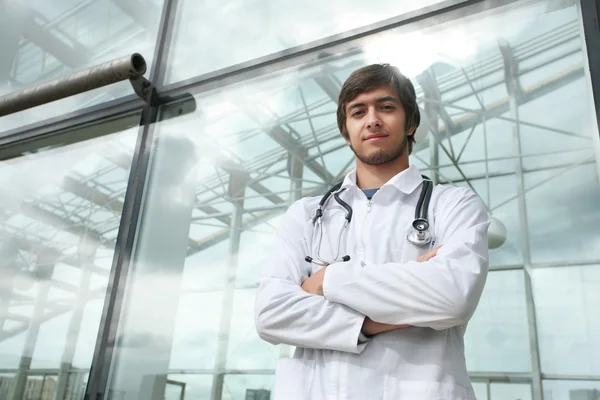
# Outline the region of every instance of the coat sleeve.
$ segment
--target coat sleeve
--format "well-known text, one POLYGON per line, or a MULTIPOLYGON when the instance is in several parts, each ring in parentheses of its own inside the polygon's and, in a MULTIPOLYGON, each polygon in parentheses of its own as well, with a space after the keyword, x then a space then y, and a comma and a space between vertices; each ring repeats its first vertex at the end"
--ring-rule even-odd
POLYGON ((347 306, 330 301, 321 296, 308 294, 301 287, 302 282, 309 276, 310 266, 304 259, 308 252, 304 237, 305 217, 304 208, 301 202, 296 202, 290 208, 283 218, 279 228, 273 253, 263 268, 255 302, 255 323, 258 334, 264 340, 273 344, 285 344, 305 348, 336 350, 359 354, 367 344, 358 344, 358 339, 364 319, 363 315, 347 306))
POLYGON ((405 324, 436 329, 445 329, 466 323, 475 311, 485 284, 488 268, 488 255, 487 232, 490 221, 488 210, 478 196, 470 190, 463 188, 449 189, 441 195, 436 210, 436 223, 439 228, 441 248, 435 257, 426 262, 419 262, 372 264, 362 262, 342 263, 329 266, 325 274, 323 288, 325 299, 351 307, 378 322, 393 324, 405 324))

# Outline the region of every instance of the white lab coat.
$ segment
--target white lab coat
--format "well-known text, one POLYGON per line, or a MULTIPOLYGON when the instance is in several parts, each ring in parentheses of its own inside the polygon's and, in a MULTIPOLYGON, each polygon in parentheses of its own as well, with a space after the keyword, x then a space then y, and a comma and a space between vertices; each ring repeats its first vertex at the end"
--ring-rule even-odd
MULTIPOLYGON (((490 222, 488 211, 478 196, 470 189, 440 185, 435 186, 429 209, 430 230, 436 242, 422 248, 411 244, 405 239, 413 219, 422 184, 421 174, 416 167, 410 167, 389 180, 369 201, 355 183, 355 170, 346 176, 340 197, 353 207, 353 218, 347 234, 343 236, 340 257, 349 253, 351 261, 329 265, 325 275, 322 296, 308 294, 301 289, 301 283, 321 267, 303 260, 308 255, 316 259, 316 232, 310 219, 321 197, 305 198, 293 204, 281 221, 276 244, 263 271, 256 298, 255 321, 259 336, 270 343, 297 346, 293 358, 279 359, 276 371, 274 400, 391 400, 476 399, 466 369, 463 338, 467 323, 476 308, 485 283, 488 267, 487 229, 490 222), (365 344, 358 344, 358 338, 365 316, 379 322, 394 324, 407 324, 411 327, 377 335, 365 344), (418 257, 437 245, 443 245, 435 258, 423 263, 416 262, 418 257)), ((325 260, 333 257, 345 212, 332 197, 324 211, 321 255, 325 260)))

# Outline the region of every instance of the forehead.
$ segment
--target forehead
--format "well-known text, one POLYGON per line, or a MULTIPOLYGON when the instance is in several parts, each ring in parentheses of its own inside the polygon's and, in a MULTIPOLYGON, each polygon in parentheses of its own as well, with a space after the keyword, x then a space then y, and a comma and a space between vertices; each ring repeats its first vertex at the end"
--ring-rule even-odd
POLYGON ((345 107, 351 106, 354 104, 361 103, 368 104, 376 102, 379 99, 386 97, 391 97, 400 102, 399 98, 395 91, 388 87, 384 86, 361 93, 347 103, 345 107))

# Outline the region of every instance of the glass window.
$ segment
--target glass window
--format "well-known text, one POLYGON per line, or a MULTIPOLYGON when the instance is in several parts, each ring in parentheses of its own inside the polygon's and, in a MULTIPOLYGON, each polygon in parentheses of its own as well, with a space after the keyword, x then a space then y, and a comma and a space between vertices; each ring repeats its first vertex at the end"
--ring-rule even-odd
MULTIPOLYGON (((124 0, 102 1, 72 0, 36 0, 32 1, 0 1, 0 51, 3 55, 0 61, 0 96, 40 83, 48 81, 117 58, 135 53, 142 54, 150 68, 164 0, 124 0)), ((134 94, 129 82, 125 81, 0 118, 0 133, 6 131, 124 96, 134 94)))
POLYGON ((547 374, 600 375, 600 342, 597 335, 600 330, 600 315, 597 309, 600 302, 600 264, 591 266, 577 266, 557 268, 542 268, 533 270, 533 287, 536 310, 542 372, 547 374))
POLYGON ((494 271, 489 273, 485 289, 475 314, 469 323, 465 339, 467 366, 469 371, 510 372, 527 372, 531 370, 531 362, 523 274, 522 269, 512 271, 494 271))
POLYGON ((597 400, 600 396, 600 381, 583 381, 579 380, 575 381, 561 380, 543 380, 543 389, 544 399, 551 400, 559 400, 563 399, 574 400, 597 400))
POLYGON ((408 1, 374 0, 368 3, 359 1, 337 1, 321 2, 313 0, 300 2, 288 0, 220 1, 207 1, 183 0, 178 2, 177 25, 171 49, 171 59, 167 72, 167 82, 171 83, 231 66, 337 34, 365 26, 441 2, 441 0, 408 1))
POLYGON ((115 245, 139 122, 139 113, 54 136, 54 146, 49 143, 43 148, 35 148, 31 143, 5 150, 0 161, 0 185, 3 189, 0 201, 0 370, 0 398, 63 399, 82 399, 84 393, 99 327, 115 245), (82 140, 91 133, 104 136, 82 140))
POLYGON ((478 400, 490 400, 488 397, 488 383, 478 382, 473 382, 472 384, 476 398, 478 400))
MULTIPOLYGON (((277 357, 289 353, 290 348, 271 346, 259 340, 252 325, 253 296, 261 264, 270 254, 278 219, 292 202, 304 196, 318 196, 353 168, 353 156, 338 130, 335 116, 337 96, 342 81, 354 70, 369 63, 388 61, 401 67, 415 83, 424 125, 410 161, 439 182, 471 187, 482 197, 500 226, 495 233, 500 239, 490 251, 493 268, 512 267, 505 271, 492 271, 479 308, 467 330, 466 345, 470 372, 530 372, 530 351, 523 277, 521 266, 538 257, 541 230, 531 228, 537 221, 539 209, 559 207, 563 199, 547 195, 537 203, 534 194, 544 186, 530 187, 537 172, 550 171, 551 156, 540 165, 526 164, 525 160, 558 151, 543 144, 534 149, 524 138, 533 132, 526 116, 553 111, 556 118, 571 118, 574 113, 590 113, 570 103, 564 104, 560 90, 576 84, 589 91, 580 60, 572 58, 574 49, 551 45, 565 28, 582 51, 575 4, 558 1, 532 1, 491 9, 479 3, 436 18, 435 23, 424 21, 327 49, 331 56, 269 73, 234 85, 213 89, 197 88, 197 112, 157 124, 150 167, 133 254, 131 272, 127 278, 126 301, 118 329, 119 340, 111 369, 110 391, 125 396, 149 398, 179 391, 167 381, 182 382, 199 393, 238 397, 250 390, 268 390, 277 357), (523 96, 511 101, 506 87, 503 58, 510 52, 498 45, 500 30, 527 74, 523 96), (545 57, 574 60, 576 74, 559 63, 548 68, 545 57), (427 46, 428 51, 407 59, 404 52, 389 49, 413 49, 427 46), (524 203, 520 201, 520 172, 522 168, 526 192, 524 203)), ((488 398, 530 398, 529 386, 498 386, 488 398)), ((549 225, 595 216, 593 208, 559 209, 560 221, 544 222, 549 225)), ((556 241, 546 249, 556 259, 576 252, 575 241, 556 241)), ((567 187, 585 182, 591 192, 599 190, 592 171, 585 175, 558 182, 567 187)), ((591 125, 583 117, 572 130, 592 135, 591 125)), ((600 234, 597 229, 588 233, 589 244, 600 234)), ((566 160, 556 156, 556 168, 566 160)), ((586 168, 597 167, 595 158, 586 168)))
POLYGON ((500 383, 491 383, 490 388, 491 400, 532 400, 531 390, 531 386, 528 384, 500 383))

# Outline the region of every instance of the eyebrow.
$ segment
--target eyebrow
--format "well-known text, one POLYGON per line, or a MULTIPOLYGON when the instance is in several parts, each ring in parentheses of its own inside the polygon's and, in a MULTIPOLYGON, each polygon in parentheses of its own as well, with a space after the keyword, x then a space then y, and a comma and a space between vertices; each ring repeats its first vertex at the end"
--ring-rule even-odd
MULTIPOLYGON (((374 102, 376 103, 382 103, 390 101, 395 103, 399 103, 399 100, 392 96, 386 96, 378 98, 374 102)), ((363 107, 367 104, 363 103, 351 103, 348 107, 348 111, 357 108, 363 107)))

